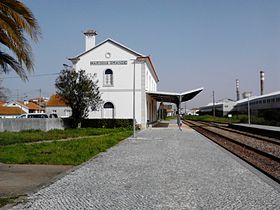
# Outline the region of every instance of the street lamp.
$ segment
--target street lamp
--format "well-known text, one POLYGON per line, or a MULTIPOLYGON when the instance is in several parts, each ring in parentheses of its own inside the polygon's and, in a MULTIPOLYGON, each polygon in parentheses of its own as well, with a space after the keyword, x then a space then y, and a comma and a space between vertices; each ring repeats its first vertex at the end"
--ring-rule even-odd
POLYGON ((213 111, 213 117, 215 117, 216 116, 215 111, 215 93, 213 90, 212 94, 213 100, 213 109, 212 107, 213 111))
POLYGON ((135 63, 137 59, 138 58, 134 59, 133 66, 134 64, 133 69, 133 138, 135 138, 135 120, 136 122, 135 115, 135 63))

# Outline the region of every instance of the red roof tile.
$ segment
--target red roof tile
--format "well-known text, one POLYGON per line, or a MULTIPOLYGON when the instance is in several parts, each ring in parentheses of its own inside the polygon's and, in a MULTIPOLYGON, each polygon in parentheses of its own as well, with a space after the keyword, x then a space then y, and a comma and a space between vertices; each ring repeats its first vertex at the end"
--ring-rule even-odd
POLYGON ((32 110, 36 110, 43 109, 41 107, 36 104, 32 102, 25 103, 21 101, 18 101, 18 103, 19 103, 27 107, 28 107, 28 109, 32 110))
POLYGON ((47 104, 47 106, 67 106, 65 103, 65 102, 62 97, 61 97, 57 95, 52 95, 49 100, 47 104))
POLYGON ((25 112, 21 109, 18 107, 8 107, 0 106, 0 115, 18 115, 25 114, 25 112))

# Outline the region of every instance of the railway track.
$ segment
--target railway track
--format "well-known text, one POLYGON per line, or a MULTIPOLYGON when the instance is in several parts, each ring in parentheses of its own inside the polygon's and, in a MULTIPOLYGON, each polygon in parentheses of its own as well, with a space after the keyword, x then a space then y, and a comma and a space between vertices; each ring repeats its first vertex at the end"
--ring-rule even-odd
POLYGON ((276 139, 273 139, 232 129, 217 124, 202 122, 196 122, 187 120, 189 121, 184 121, 184 123, 208 138, 239 157, 258 169, 277 182, 280 183, 280 141, 276 139))

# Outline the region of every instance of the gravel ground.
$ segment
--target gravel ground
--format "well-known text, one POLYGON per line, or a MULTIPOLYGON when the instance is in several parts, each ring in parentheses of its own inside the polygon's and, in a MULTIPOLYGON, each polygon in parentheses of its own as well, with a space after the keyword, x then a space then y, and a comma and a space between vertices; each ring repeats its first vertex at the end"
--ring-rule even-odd
POLYGON ((185 128, 181 131, 175 128, 154 128, 139 132, 136 139, 128 139, 116 146, 67 175, 48 187, 42 189, 28 197, 27 202, 14 207, 13 209, 127 209, 263 209, 280 209, 280 192, 268 184, 262 179, 230 155, 193 130, 185 128))
POLYGON ((251 137, 250 137, 236 133, 234 133, 230 131, 222 130, 218 128, 214 127, 210 127, 206 128, 209 129, 211 131, 216 132, 224 136, 229 137, 237 141, 252 147, 268 153, 273 155, 276 157, 280 157, 280 145, 269 142, 263 141, 263 140, 251 137))

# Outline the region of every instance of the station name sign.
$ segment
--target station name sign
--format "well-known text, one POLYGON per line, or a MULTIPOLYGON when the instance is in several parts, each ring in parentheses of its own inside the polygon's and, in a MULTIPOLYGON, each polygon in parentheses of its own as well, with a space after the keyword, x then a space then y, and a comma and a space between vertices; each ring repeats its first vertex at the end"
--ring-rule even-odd
POLYGON ((90 65, 127 65, 128 62, 123 60, 118 60, 120 61, 90 61, 90 65))

